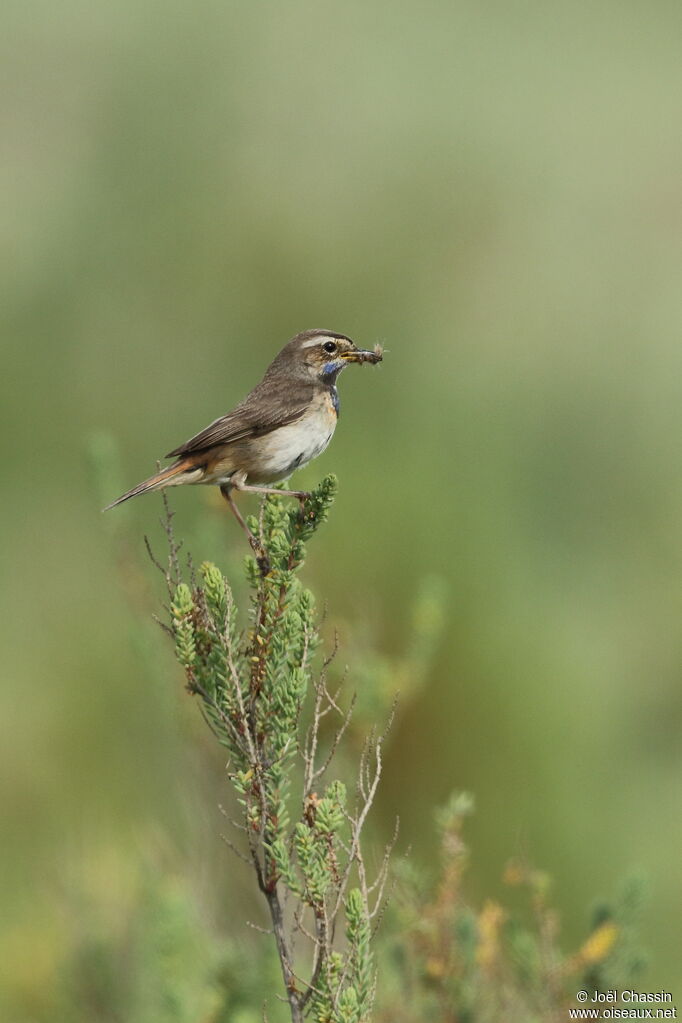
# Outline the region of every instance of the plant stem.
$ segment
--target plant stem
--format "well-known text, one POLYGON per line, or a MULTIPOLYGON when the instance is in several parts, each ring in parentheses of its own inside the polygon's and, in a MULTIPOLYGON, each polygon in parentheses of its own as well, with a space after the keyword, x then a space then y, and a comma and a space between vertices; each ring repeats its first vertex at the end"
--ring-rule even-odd
POLYGON ((283 977, 292 1019, 292 1023, 303 1023, 303 1015, 300 998, 296 989, 295 978, 291 966, 290 952, 287 944, 284 927, 283 913, 278 893, 276 887, 271 890, 265 890, 272 921, 274 934, 281 965, 283 977))

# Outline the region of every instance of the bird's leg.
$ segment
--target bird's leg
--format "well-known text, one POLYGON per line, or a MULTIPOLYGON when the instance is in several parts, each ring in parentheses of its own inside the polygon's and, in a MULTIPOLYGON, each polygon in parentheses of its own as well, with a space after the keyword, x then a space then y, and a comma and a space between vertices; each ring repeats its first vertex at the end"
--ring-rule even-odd
POLYGON ((310 492, 288 490, 269 487, 249 485, 240 482, 236 480, 233 485, 239 491, 268 495, 281 496, 290 496, 298 499, 301 505, 311 496, 310 492))
POLYGON ((235 517, 246 534, 257 561, 258 567, 263 575, 267 575, 270 570, 270 564, 265 551, 257 538, 251 531, 233 499, 231 495, 231 486, 227 485, 220 486, 221 493, 227 502, 235 517))

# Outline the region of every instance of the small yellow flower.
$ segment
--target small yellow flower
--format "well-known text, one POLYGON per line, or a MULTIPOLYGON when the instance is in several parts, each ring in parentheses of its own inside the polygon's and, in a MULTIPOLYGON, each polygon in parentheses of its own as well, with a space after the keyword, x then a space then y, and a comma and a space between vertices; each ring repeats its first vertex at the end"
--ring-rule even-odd
POLYGON ((492 966, 497 958, 499 947, 499 931, 505 919, 505 912, 499 904, 487 900, 479 916, 478 921, 479 940, 476 952, 476 960, 483 967, 492 966))
POLYGON ((603 961, 610 953, 618 936, 618 928, 615 923, 608 921, 599 926, 589 937, 583 945, 578 954, 579 959, 585 964, 594 964, 603 961))

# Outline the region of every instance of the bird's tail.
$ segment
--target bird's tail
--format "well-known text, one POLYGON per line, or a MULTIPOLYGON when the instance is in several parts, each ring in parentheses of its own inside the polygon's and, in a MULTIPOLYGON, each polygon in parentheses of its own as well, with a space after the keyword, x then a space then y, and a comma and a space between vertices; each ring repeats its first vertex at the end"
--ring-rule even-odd
POLYGON ((186 481, 179 478, 189 471, 194 476, 192 471, 195 467, 187 459, 183 460, 159 472, 145 480, 106 506, 102 511, 106 511, 138 495, 162 489, 166 486, 178 484, 186 481))

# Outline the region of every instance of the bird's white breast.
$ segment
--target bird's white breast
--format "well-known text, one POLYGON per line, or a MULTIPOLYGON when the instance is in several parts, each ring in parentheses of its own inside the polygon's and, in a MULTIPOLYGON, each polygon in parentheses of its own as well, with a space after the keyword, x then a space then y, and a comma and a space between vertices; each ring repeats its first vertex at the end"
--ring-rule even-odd
POLYGON ((279 428, 260 438, 258 442, 258 466, 253 466, 248 475, 251 482, 274 482, 286 478, 296 469, 305 465, 324 451, 332 438, 336 426, 337 416, 330 399, 326 400, 313 407, 300 419, 293 423, 279 428))

